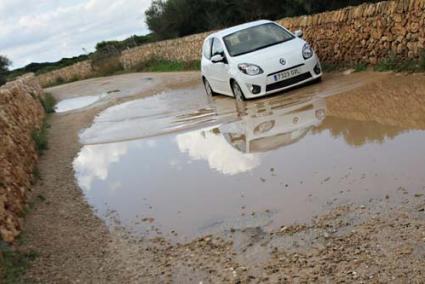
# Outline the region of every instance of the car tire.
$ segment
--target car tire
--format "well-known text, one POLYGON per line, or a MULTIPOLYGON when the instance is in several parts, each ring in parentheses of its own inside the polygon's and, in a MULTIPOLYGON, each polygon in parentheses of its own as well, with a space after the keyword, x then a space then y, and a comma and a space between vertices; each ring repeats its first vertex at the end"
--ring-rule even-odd
POLYGON ((203 81, 204 87, 206 92, 208 96, 215 96, 216 94, 213 90, 210 84, 206 78, 204 78, 203 81))
POLYGON ((236 100, 243 101, 247 100, 242 90, 239 85, 236 81, 233 81, 232 84, 232 91, 234 96, 236 100))

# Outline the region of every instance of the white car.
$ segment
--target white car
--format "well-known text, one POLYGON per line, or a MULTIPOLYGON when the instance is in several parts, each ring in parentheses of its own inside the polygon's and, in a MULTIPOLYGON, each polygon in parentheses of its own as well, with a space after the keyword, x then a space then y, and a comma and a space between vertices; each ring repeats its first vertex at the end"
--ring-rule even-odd
POLYGON ((308 43, 303 40, 301 31, 291 32, 279 25, 271 21, 261 20, 229 28, 209 35, 204 41, 202 55, 201 67, 203 83, 209 96, 217 93, 235 97, 241 100, 255 98, 274 93, 312 81, 320 81, 322 74, 320 62, 317 56, 308 43))

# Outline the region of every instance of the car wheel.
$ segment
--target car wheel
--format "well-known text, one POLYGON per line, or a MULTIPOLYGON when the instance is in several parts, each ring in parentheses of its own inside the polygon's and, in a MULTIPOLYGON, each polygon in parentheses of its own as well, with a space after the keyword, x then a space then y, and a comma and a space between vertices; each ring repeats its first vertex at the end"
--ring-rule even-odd
POLYGON ((207 79, 204 78, 203 82, 204 84, 205 90, 208 96, 213 96, 217 94, 213 91, 213 90, 210 84, 207 79))
POLYGON ((234 96, 236 99, 237 100, 242 101, 246 100, 245 96, 242 90, 239 85, 236 81, 233 81, 232 84, 232 89, 234 96))

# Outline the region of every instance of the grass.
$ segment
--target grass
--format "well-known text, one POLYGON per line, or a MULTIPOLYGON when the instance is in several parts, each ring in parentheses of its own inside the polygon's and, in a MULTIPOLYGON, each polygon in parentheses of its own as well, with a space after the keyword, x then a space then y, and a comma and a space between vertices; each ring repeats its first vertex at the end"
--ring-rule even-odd
POLYGON ((355 72, 359 72, 366 71, 368 67, 367 64, 362 63, 358 63, 354 68, 355 72))
POLYGON ((35 184, 37 181, 41 180, 41 174, 39 170, 38 166, 35 166, 32 172, 32 178, 33 176, 31 183, 31 184, 35 184))
POLYGON ((174 72, 183 71, 200 70, 200 61, 198 60, 186 62, 180 61, 176 61, 161 59, 152 59, 140 64, 134 68, 134 71, 141 72, 174 72))
MULTIPOLYGON (((412 73, 415 72, 425 72, 425 49, 418 59, 408 59, 402 58, 393 54, 383 59, 376 64, 373 68, 374 71, 381 72, 393 71, 396 72, 408 72, 412 73)), ((348 69, 354 69, 355 72, 360 72, 368 70, 368 65, 364 63, 357 63, 356 65, 344 64, 329 64, 323 63, 322 68, 324 72, 331 72, 342 71, 348 69)))
POLYGON ((37 151, 39 155, 42 155, 44 151, 48 149, 48 138, 47 140, 48 129, 50 126, 45 119, 40 129, 37 129, 32 132, 32 138, 35 144, 36 148, 37 151))
POLYGON ((54 108, 56 104, 56 99, 49 93, 45 93, 43 97, 39 99, 46 113, 51 113, 55 112, 54 108))
POLYGON ((413 60, 403 60, 396 57, 389 57, 379 62, 374 68, 375 71, 382 72, 390 71, 403 72, 417 72, 421 71, 417 61, 413 60))
POLYGON ((12 250, 8 244, 1 242, 0 245, 0 259, 1 275, 0 282, 7 284, 23 283, 27 283, 24 278, 25 271, 26 271, 30 263, 38 257, 38 253, 34 251, 22 252, 16 250, 12 250))

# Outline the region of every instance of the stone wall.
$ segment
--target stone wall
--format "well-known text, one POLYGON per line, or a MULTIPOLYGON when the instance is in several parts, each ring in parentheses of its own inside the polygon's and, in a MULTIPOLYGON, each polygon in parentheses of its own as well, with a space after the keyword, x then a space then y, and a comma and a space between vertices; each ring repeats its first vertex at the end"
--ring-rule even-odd
POLYGON ((59 69, 53 71, 38 75, 37 77, 41 86, 46 87, 55 85, 61 83, 65 82, 69 82, 86 79, 94 76, 95 74, 91 64, 90 60, 86 60, 72 65, 70 66, 59 69))
POLYGON ((125 70, 130 70, 147 60, 154 58, 158 58, 170 60, 185 61, 185 62, 189 61, 200 60, 201 52, 204 39, 212 32, 207 32, 205 33, 197 34, 175 39, 158 42, 147 44, 127 50, 123 51, 120 60, 125 70))
MULTIPOLYGON (((324 63, 346 63, 353 64, 361 62, 371 64, 375 64, 380 60, 395 54, 404 58, 418 58, 425 45, 425 0, 396 0, 345 8, 340 10, 313 15, 282 19, 277 22, 293 31, 300 29, 304 31, 304 36, 313 46, 324 63)), ((145 45, 124 51, 121 57, 121 61, 125 69, 130 70, 147 59, 154 57, 187 61, 200 59, 202 42, 209 33, 203 33, 173 40, 169 40, 145 45)))
POLYGON ((27 75, 12 82, 10 82, 0 88, 0 235, 4 241, 10 242, 14 240, 21 230, 21 221, 27 193, 30 188, 30 184, 34 167, 37 160, 37 154, 32 137, 33 130, 41 128, 44 116, 44 111, 39 99, 43 94, 43 90, 33 75, 27 75))
POLYGON ((328 12, 310 16, 283 19, 278 22, 292 30, 300 29, 304 31, 304 36, 314 47, 323 62, 330 63, 349 63, 353 64, 361 62, 374 65, 379 61, 393 54, 405 58, 418 58, 425 47, 425 0, 399 0, 382 2, 375 4, 366 4, 355 7, 351 7, 336 11, 328 12))

